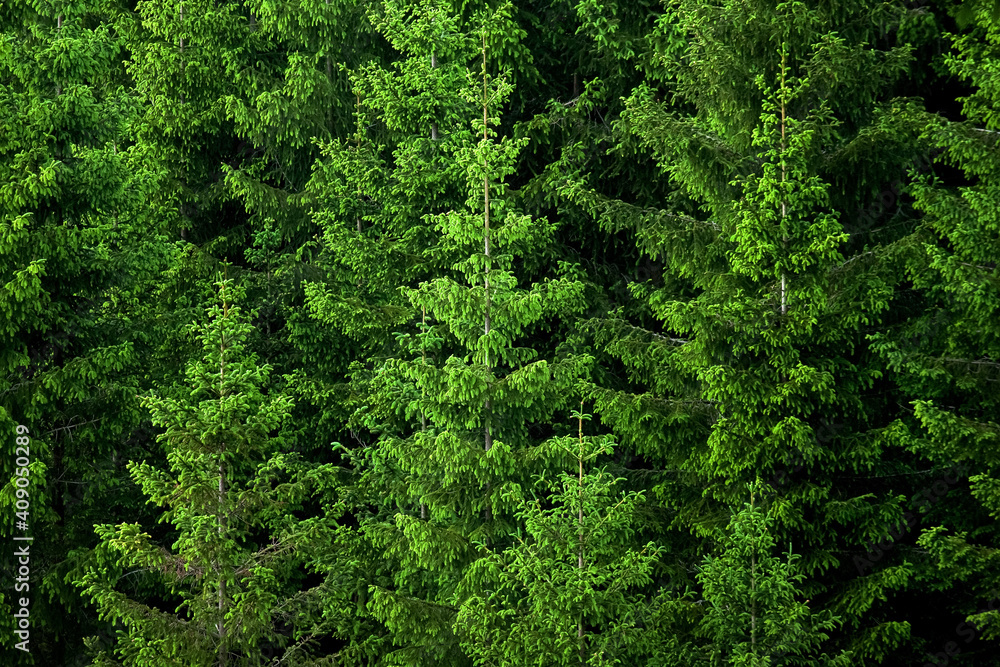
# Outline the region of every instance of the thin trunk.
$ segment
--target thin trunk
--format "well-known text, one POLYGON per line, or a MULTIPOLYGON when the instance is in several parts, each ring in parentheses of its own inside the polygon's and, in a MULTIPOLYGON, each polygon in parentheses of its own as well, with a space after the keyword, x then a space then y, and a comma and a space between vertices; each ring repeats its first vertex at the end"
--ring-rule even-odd
MULTIPOLYGON (((782 199, 781 210, 782 228, 784 229, 787 212, 787 203, 784 199, 784 187, 786 179, 786 166, 784 153, 786 145, 785 132, 786 134, 786 101, 785 97, 786 89, 785 79, 786 67, 786 58, 784 50, 782 54, 781 75, 781 146, 782 174, 781 178, 782 188, 782 199)), ((786 274, 782 271, 781 278, 781 310, 782 314, 787 314, 787 279, 786 274)), ((787 244, 788 240, 787 236, 783 236, 783 250, 787 251, 787 244)))
MULTIPOLYGON (((57 34, 61 33, 62 23, 62 16, 61 14, 57 16, 57 34)), ((61 96, 61 85, 57 82, 55 89, 55 93, 56 97, 61 96)))
MULTIPOLYGON (((486 261, 484 273, 485 310, 484 315, 484 335, 488 338, 491 328, 491 303, 489 279, 489 273, 491 268, 490 253, 490 230, 489 225, 490 217, 489 194, 489 166, 484 157, 484 249, 486 261)), ((492 446, 492 407, 488 394, 484 404, 484 449, 488 452, 492 446)), ((486 45, 484 36, 483 41, 483 98, 484 142, 488 140, 488 106, 486 60, 486 45)), ((493 517, 491 503, 487 500, 485 513, 486 521, 491 521, 493 517)), ((485 364, 488 376, 492 367, 488 346, 485 356, 485 364)), ((486 483, 486 490, 488 495, 490 488, 490 484, 486 483)), ((490 345, 487 339, 486 346, 490 345)))
MULTIPOLYGON (((488 336, 491 329, 491 320, 490 316, 491 304, 489 274, 491 268, 490 253, 490 226, 489 185, 488 164, 484 164, 484 248, 486 263, 484 278, 485 296, 484 334, 488 336)), ((483 52, 483 66, 484 70, 483 93, 484 143, 488 138, 488 105, 486 71, 486 60, 485 39, 484 37, 483 52)), ((487 397, 485 404, 486 422, 485 429, 485 450, 489 451, 492 445, 491 422, 491 406, 490 401, 487 397)), ((490 360, 488 349, 486 355, 486 362, 487 372, 490 368, 490 360)))
MULTIPOLYGON (((221 667, 226 666, 228 655, 226 644, 227 637, 225 621, 225 615, 227 611, 226 596, 226 572, 223 567, 219 567, 218 612, 218 623, 217 627, 219 636, 218 663, 221 667)), ((228 523, 225 501, 226 493, 225 443, 220 450, 218 468, 219 472, 218 493, 218 505, 217 509, 219 526, 218 532, 221 545, 225 540, 228 523)), ((224 334, 220 346, 220 396, 225 396, 225 364, 226 342, 224 334)), ((223 303, 223 317, 227 319, 229 311, 228 304, 224 296, 223 303)))
MULTIPOLYGON (((356 218, 356 228, 359 235, 362 231, 362 226, 359 214, 356 218)), ((356 118, 360 112, 360 95, 356 93, 356 118)), ((360 128, 357 129, 359 133, 356 139, 356 149, 360 152, 360 128)), ((359 185, 358 197, 360 202, 362 197, 362 193, 359 185)), ((359 286, 360 288, 360 281, 359 286)))
MULTIPOLYGON (((422 364, 426 366, 426 309, 422 307, 422 332, 425 336, 422 340, 421 344, 422 364)), ((432 122, 430 129, 431 131, 431 140, 435 142, 438 138, 436 123, 432 122)), ((426 520, 427 516, 427 505, 421 501, 420 506, 420 515, 422 520, 426 520)), ((426 416, 422 408, 421 411, 421 431, 426 432, 426 416)), ((432 49, 431 56, 431 69, 436 68, 436 55, 432 49)))
MULTIPOLYGON (((578 422, 579 453, 578 458, 578 499, 579 503, 578 514, 578 569, 582 572, 584 565, 584 542, 583 507, 583 469, 584 447, 582 427, 583 420, 582 416, 583 406, 583 401, 581 401, 580 415, 578 422)), ((577 629, 578 641, 578 648, 580 664, 584 664, 585 655, 583 637, 582 609, 578 615, 577 629)))
MULTIPOLYGON (((179 50, 181 58, 181 81, 182 91, 180 95, 180 101, 182 104, 186 101, 186 97, 183 91, 185 63, 183 59, 184 49, 184 39, 182 35, 179 39, 179 50)), ((179 18, 181 31, 183 31, 184 13, 183 0, 179 4, 179 18)))
MULTIPOLYGON (((751 557, 751 652, 756 659, 757 629, 757 610, 756 587, 756 544, 752 546, 751 557)), ((752 493, 751 498, 751 507, 754 508, 754 497, 752 493)))
MULTIPOLYGON (((226 582, 225 577, 227 573, 220 569, 220 577, 218 595, 218 612, 219 616, 218 627, 219 638, 218 663, 221 667, 226 667, 228 652, 226 645, 227 636, 225 622, 225 615, 227 611, 226 598, 226 582)), ((225 533, 228 523, 224 505, 226 488, 225 483, 225 465, 220 456, 218 497, 219 509, 219 530, 220 544, 225 538, 225 533)))
MULTIPOLYGON (((332 62, 331 58, 328 54, 325 58, 326 72, 327 78, 331 88, 331 99, 332 97, 333 81, 332 66, 332 62)), ((333 109, 332 100, 327 112, 327 117, 328 127, 331 134, 332 135, 334 131, 333 124, 333 109)))
MULTIPOLYGON (((432 141, 436 141, 438 138, 438 130, 436 122, 431 122, 431 137, 432 141)), ((435 69, 437 65, 436 60, 436 54, 432 49, 431 56, 431 68, 435 69)))
MULTIPOLYGON (((333 118, 332 90, 333 86, 332 63, 330 55, 326 55, 325 59, 326 75, 331 88, 331 103, 327 112, 327 120, 329 132, 334 135, 333 118)), ((325 4, 329 6, 331 0, 326 0, 325 4)))
MULTIPOLYGON (((422 336, 421 343, 422 365, 426 366, 426 309, 422 306, 422 336)), ((421 406, 421 432, 426 433, 426 414, 421 406)), ((427 516, 427 508, 425 503, 420 502, 420 516, 421 520, 426 520, 427 516)), ((426 389, 422 389, 422 393, 426 396, 426 389)))

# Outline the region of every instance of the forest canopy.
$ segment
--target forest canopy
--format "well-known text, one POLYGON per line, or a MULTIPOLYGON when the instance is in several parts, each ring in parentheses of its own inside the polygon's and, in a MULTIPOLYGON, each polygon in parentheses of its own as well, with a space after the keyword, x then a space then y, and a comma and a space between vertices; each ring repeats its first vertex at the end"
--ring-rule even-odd
POLYGON ((0 7, 0 523, 4 548, 0 619, 3 665, 180 667, 203 666, 595 667, 1000 665, 1000 8, 995 0, 634 0, 295 0, 7 0, 0 7))

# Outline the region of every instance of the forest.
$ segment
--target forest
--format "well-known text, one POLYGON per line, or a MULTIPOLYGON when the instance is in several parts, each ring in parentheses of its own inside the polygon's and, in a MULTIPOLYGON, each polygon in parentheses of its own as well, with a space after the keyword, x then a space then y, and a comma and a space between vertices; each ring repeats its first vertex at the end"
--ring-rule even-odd
POLYGON ((1000 0, 2 0, 0 26, 0 665, 54 667, 396 666, 401 667, 1000 667, 1000 0))

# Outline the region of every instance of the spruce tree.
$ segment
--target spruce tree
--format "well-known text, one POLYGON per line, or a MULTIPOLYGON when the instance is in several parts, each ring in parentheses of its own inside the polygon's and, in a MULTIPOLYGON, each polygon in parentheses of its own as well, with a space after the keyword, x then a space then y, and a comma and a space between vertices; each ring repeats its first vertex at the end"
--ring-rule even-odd
POLYGON ((674 514, 674 526, 709 540, 738 504, 744 487, 758 476, 776 480, 775 540, 798 544, 806 593, 821 612, 832 611, 845 622, 823 650, 850 650, 858 659, 875 664, 911 640, 911 624, 882 603, 891 592, 905 590, 912 570, 897 554, 883 567, 859 577, 853 561, 903 519, 914 460, 885 437, 897 399, 878 379, 886 372, 866 337, 884 322, 900 275, 893 254, 907 229, 863 230, 850 215, 883 183, 893 179, 920 148, 921 110, 910 101, 891 99, 892 86, 907 71, 910 49, 906 45, 882 47, 880 28, 899 19, 902 8, 849 2, 819 8, 801 3, 678 2, 671 2, 647 39, 646 62, 659 75, 634 91, 619 122, 622 149, 638 144, 653 157, 675 190, 662 206, 644 207, 611 198, 579 177, 566 181, 563 195, 606 220, 609 229, 631 233, 638 249, 663 264, 663 279, 638 289, 650 319, 611 317, 595 321, 598 341, 623 364, 640 390, 608 388, 595 409, 628 446, 673 474, 658 489, 660 499, 674 514), (687 40, 684 50, 675 48, 678 31, 687 40))
MULTIPOLYGON (((304 460, 331 465, 343 462, 334 443, 348 436, 345 373, 350 359, 361 356, 355 341, 306 314, 304 282, 328 280, 329 267, 315 251, 317 227, 307 213, 314 202, 306 187, 319 151, 316 140, 346 135, 355 98, 346 87, 346 70, 369 54, 364 4, 331 2, 295 4, 257 0, 232 3, 151 0, 120 16, 118 25, 132 54, 128 67, 146 113, 133 127, 137 145, 156 170, 158 181, 149 205, 178 240, 158 286, 143 303, 158 323, 151 340, 156 360, 142 387, 171 385, 184 371, 178 361, 201 350, 188 336, 178 335, 212 297, 211 278, 221 262, 232 262, 230 273, 246 291, 245 307, 253 312, 261 334, 250 339, 251 353, 289 380, 283 387, 294 401, 288 427, 304 460)), ((365 636, 373 633, 344 620, 350 597, 363 597, 366 584, 347 563, 364 563, 364 559, 347 556, 334 568, 329 552, 316 550, 312 564, 329 582, 326 602, 335 633, 365 636)), ((339 504, 340 485, 331 483, 309 504, 310 510, 339 504)), ((285 582, 287 595, 316 578, 304 573, 285 582)))
POLYGON ((503 551, 483 542, 478 545, 484 555, 472 565, 461 586, 467 592, 457 617, 456 628, 466 651, 482 665, 574 665, 655 664, 671 642, 664 636, 665 600, 662 595, 646 596, 661 549, 649 542, 640 549, 632 546, 636 528, 637 506, 644 501, 642 493, 617 491, 621 479, 612 479, 606 467, 596 468, 596 460, 610 458, 614 450, 613 436, 584 436, 583 422, 590 419, 581 407, 572 414, 577 423, 577 434, 552 438, 530 449, 529 458, 547 460, 549 471, 538 476, 531 485, 514 491, 512 498, 519 506, 515 513, 518 528, 503 551))
POLYGON ((702 647, 690 647, 689 664, 762 666, 767 665, 853 665, 850 652, 842 652, 834 656, 816 653, 816 648, 829 638, 828 633, 839 624, 829 610, 819 614, 812 614, 797 588, 806 577, 798 568, 799 555, 787 552, 784 562, 774 554, 775 542, 770 533, 775 517, 760 505, 763 486, 758 482, 748 487, 752 498, 738 513, 734 514, 721 541, 722 554, 716 557, 706 556, 697 576, 704 598, 699 602, 705 609, 694 635, 708 641, 702 647))
POLYGON ((31 466, 26 529, 15 531, 15 496, 13 439, 4 464, 2 533, 7 540, 14 534, 34 536, 29 594, 32 632, 28 655, 13 649, 6 631, 3 644, 24 663, 71 664, 84 634, 94 631, 93 619, 80 611, 84 603, 67 580, 93 541, 92 524, 100 517, 117 516, 132 499, 115 466, 120 456, 144 451, 131 437, 142 416, 135 396, 135 373, 142 364, 142 331, 132 323, 134 294, 143 290, 164 255, 155 221, 141 207, 151 175, 128 141, 125 128, 136 116, 136 101, 126 87, 120 38, 110 26, 117 3, 13 2, 0 6, 0 321, 0 427, 12 434, 18 423, 29 429, 31 466))
MULTIPOLYGON (((995 603, 1000 585, 996 520, 1000 514, 1000 461, 995 453, 1000 436, 996 411, 1000 396, 996 388, 1000 347, 1000 284, 997 216, 1000 196, 996 138, 1000 123, 997 107, 1000 83, 994 70, 1000 44, 1000 27, 989 3, 966 3, 971 23, 963 34, 950 36, 953 48, 944 60, 950 74, 972 85, 971 94, 963 100, 964 121, 958 122, 939 117, 928 123, 924 135, 940 153, 935 162, 959 169, 965 183, 957 188, 940 177, 941 168, 917 174, 910 189, 924 218, 903 258, 914 292, 907 319, 898 330, 878 336, 878 347, 913 405, 913 417, 899 420, 896 436, 901 444, 927 459, 935 473, 914 503, 923 528, 919 539, 921 578, 927 588, 946 593, 951 627, 958 625, 961 633, 948 638, 957 642, 962 659, 995 655, 1000 629, 1000 616, 995 603), (991 642, 968 645, 975 638, 991 642)), ((930 647, 928 653, 937 653, 941 647, 930 647)))
POLYGON ((347 2, 286 3, 269 0, 251 0, 240 5, 241 40, 226 59, 226 77, 231 86, 221 100, 239 148, 219 164, 229 204, 240 208, 240 224, 232 235, 238 243, 224 254, 247 269, 248 298, 259 307, 261 323, 270 334, 263 355, 284 370, 300 369, 303 375, 296 390, 296 422, 318 436, 316 457, 327 457, 324 441, 343 436, 344 409, 338 399, 349 390, 343 379, 350 360, 364 356, 356 342, 336 328, 308 316, 305 284, 337 282, 336 267, 320 254, 315 236, 322 230, 310 212, 324 207, 326 190, 315 186, 314 169, 326 143, 339 141, 351 133, 357 99, 350 86, 350 77, 366 60, 382 60, 385 49, 368 21, 367 3, 347 2))
MULTIPOLYGON (((583 308, 583 287, 567 264, 550 269, 539 261, 551 244, 552 224, 517 212, 505 184, 525 141, 498 137, 499 112, 513 89, 502 76, 493 75, 504 58, 521 51, 510 5, 461 17, 441 3, 389 3, 372 20, 404 57, 391 71, 373 66, 358 77, 362 128, 376 122, 386 133, 333 145, 324 178, 339 192, 363 195, 322 214, 329 244, 341 249, 340 259, 361 297, 352 308, 371 303, 376 320, 358 321, 359 333, 377 332, 374 322, 396 323, 394 344, 375 348, 373 359, 358 367, 355 424, 381 436, 358 456, 361 496, 371 509, 359 513, 362 532, 385 562, 372 587, 367 610, 387 628, 386 664, 469 664, 452 629, 464 569, 478 557, 472 539, 495 544, 506 540, 515 515, 507 492, 516 485, 526 485, 536 469, 525 459, 527 448, 565 403, 586 359, 531 346, 529 336, 546 324, 565 330, 567 318, 583 308)), ((342 292, 317 292, 317 316, 342 319, 350 289, 346 280, 342 292)))
POLYGON ((253 329, 237 304, 244 297, 231 280, 217 282, 218 296, 204 325, 190 325, 202 347, 202 356, 187 363, 187 385, 165 388, 143 399, 155 425, 164 429, 158 439, 166 445, 169 469, 164 470, 144 462, 132 462, 128 468, 151 502, 165 509, 160 520, 170 524, 173 544, 162 546, 138 523, 96 526, 102 542, 97 559, 79 583, 96 605, 101 616, 117 624, 117 639, 111 651, 97 650, 96 664, 154 665, 262 665, 272 656, 308 665, 317 641, 329 632, 331 620, 322 618, 327 586, 322 582, 308 590, 288 589, 307 562, 316 563, 336 544, 335 521, 339 506, 327 506, 305 519, 295 516, 318 490, 330 483, 333 467, 309 465, 294 451, 285 426, 292 402, 269 381, 270 366, 260 365, 248 348, 253 329), (155 598, 148 603, 130 598, 118 588, 121 578, 138 574, 149 579, 155 598))

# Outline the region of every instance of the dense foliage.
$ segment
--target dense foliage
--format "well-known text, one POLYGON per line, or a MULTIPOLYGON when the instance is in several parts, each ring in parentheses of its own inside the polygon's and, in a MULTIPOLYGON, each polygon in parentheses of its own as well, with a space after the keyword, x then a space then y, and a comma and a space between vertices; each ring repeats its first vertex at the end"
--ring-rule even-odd
POLYGON ((0 6, 0 423, 5 436, 0 497, 5 583, 0 595, 3 665, 404 665, 409 666, 1000 665, 1000 271, 1000 3, 992 1, 538 0, 9 0, 0 6), (16 578, 22 537, 30 536, 30 574, 16 578))

